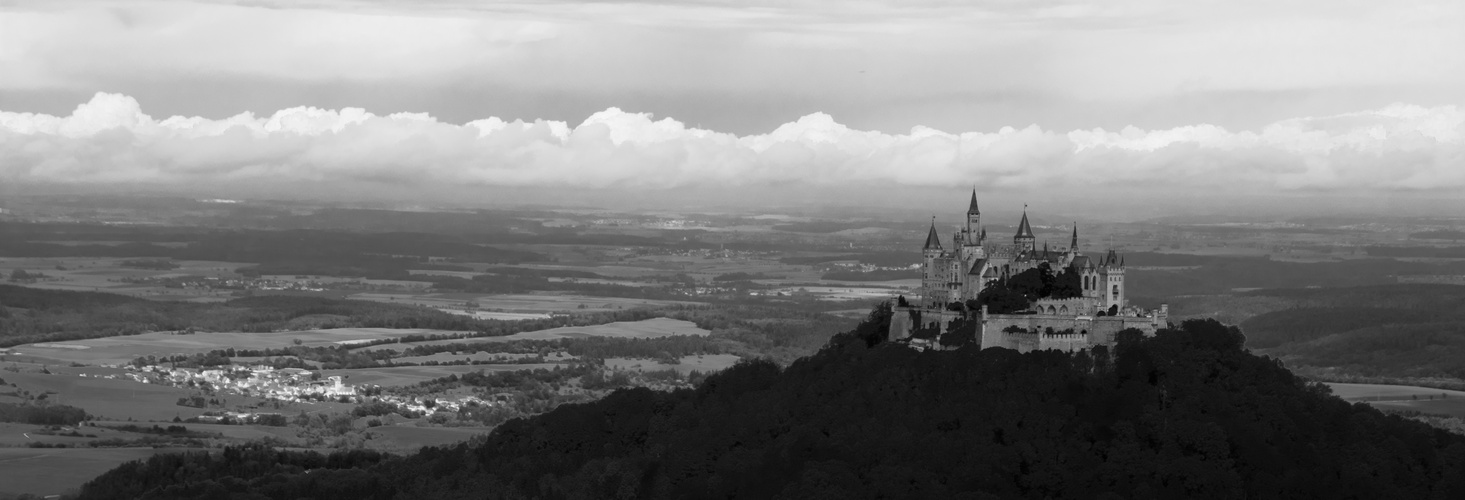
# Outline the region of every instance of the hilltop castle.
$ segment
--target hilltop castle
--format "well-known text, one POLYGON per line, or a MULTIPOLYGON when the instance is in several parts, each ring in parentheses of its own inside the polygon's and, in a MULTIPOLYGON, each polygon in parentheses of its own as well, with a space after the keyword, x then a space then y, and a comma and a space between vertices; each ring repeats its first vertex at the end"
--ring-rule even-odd
POLYGON ((1036 349, 1076 350, 1112 343, 1115 332, 1132 327, 1150 334, 1167 325, 1168 307, 1147 311, 1129 306, 1125 298, 1125 261, 1111 249, 1100 258, 1091 258, 1080 251, 1076 224, 1068 248, 1051 251, 1046 243, 1039 249, 1025 210, 1011 245, 988 242, 974 189, 966 215, 965 224, 951 235, 951 250, 944 249, 933 218, 923 249, 922 280, 917 302, 903 302, 896 307, 889 334, 891 340, 902 340, 918 345, 951 345, 940 340, 954 323, 976 327, 975 337, 983 347, 1006 347, 1025 352, 1036 349), (983 290, 1004 284, 1015 276, 1034 269, 1051 275, 1064 273, 1069 280, 1077 276, 1078 290, 1069 290, 1063 298, 1042 297, 1030 302, 1025 310, 989 315, 987 305, 976 308, 983 290))

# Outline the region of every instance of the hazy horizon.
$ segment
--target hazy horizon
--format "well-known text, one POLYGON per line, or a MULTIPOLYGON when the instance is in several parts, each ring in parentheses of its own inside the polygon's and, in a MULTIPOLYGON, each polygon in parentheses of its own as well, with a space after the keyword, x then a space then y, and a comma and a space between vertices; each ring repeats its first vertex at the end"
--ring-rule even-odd
POLYGON ((483 5, 444 0, 405 6, 365 1, 238 5, 212 2, 19 2, 0 9, 0 180, 0 197, 36 192, 155 193, 191 196, 495 207, 527 204, 685 210, 844 207, 948 213, 974 188, 993 209, 1020 211, 1022 203, 1056 216, 1132 221, 1171 214, 1279 214, 1465 215, 1465 108, 1465 54, 1447 47, 1465 45, 1465 7, 1447 2, 1387 6, 1364 3, 1195 3, 1182 6, 1147 2, 1010 4, 766 2, 742 8, 732 3, 533 2, 483 5))

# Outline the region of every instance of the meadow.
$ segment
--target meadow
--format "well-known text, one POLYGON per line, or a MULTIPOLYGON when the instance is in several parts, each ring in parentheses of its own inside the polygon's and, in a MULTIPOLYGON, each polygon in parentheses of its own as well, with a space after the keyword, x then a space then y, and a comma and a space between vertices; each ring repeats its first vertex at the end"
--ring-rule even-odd
POLYGON ((320 371, 323 377, 342 376, 346 384, 359 385, 400 386, 415 384, 424 381, 448 376, 480 371, 488 372, 545 369, 552 369, 562 365, 555 363, 538 363, 534 364, 503 364, 415 366, 328 370, 320 371))
POLYGON ((666 364, 647 359, 607 358, 605 362, 605 366, 620 370, 655 371, 674 370, 684 375, 694 371, 709 373, 722 370, 731 367, 740 360, 739 356, 726 354, 706 354, 680 357, 677 364, 666 364))
POLYGON ((418 427, 412 424, 370 427, 364 432, 371 438, 368 442, 370 447, 387 451, 412 451, 425 446, 441 446, 459 443, 477 435, 484 434, 492 430, 492 427, 418 427))
MULTIPOLYGON (((478 351, 470 353, 460 353, 445 352, 422 356, 410 356, 395 358, 391 361, 398 364, 447 363, 465 361, 480 363, 489 363, 494 362, 506 364, 514 360, 529 357, 537 357, 538 353, 493 353, 478 351)), ((566 362, 575 358, 561 352, 553 352, 545 356, 545 360, 551 362, 566 362)))
POLYGON ((306 346, 323 346, 346 345, 356 342, 430 334, 460 334, 465 332, 439 330, 375 328, 337 328, 316 330, 281 332, 201 332, 184 335, 167 332, 153 332, 136 335, 20 345, 10 349, 19 354, 53 361, 59 364, 73 363, 118 365, 127 363, 139 357, 205 353, 218 349, 282 349, 297 345, 306 346))
POLYGON ((56 449, 0 448, 0 494, 27 494, 42 496, 61 494, 78 488, 85 482, 125 462, 146 458, 157 453, 171 453, 189 450, 181 449, 125 448, 87 449, 56 449))
POLYGON ((1335 395, 1345 400, 1366 402, 1380 409, 1400 411, 1414 411, 1426 414, 1451 416, 1465 418, 1465 391, 1450 390, 1426 387, 1376 384, 1336 383, 1327 383, 1335 395))
POLYGON ((76 291, 98 291, 158 300, 179 300, 195 302, 217 302, 232 299, 232 290, 207 290, 172 288, 155 285, 125 282, 126 279, 162 278, 192 276, 227 278, 238 276, 237 269, 251 264, 234 262, 183 260, 171 261, 180 267, 173 269, 145 269, 123 265, 129 261, 136 261, 140 258, 84 257, 2 257, 0 261, 0 273, 8 277, 14 269, 43 274, 47 277, 27 285, 35 288, 76 291))
POLYGON ((1424 387, 1375 384, 1335 383, 1327 383, 1335 395, 1343 399, 1351 401, 1379 401, 1424 400, 1429 397, 1447 400, 1457 398, 1461 401, 1465 401, 1465 391, 1461 391, 1424 387))
POLYGON ((615 322, 599 325, 562 327, 521 333, 505 336, 385 344, 366 347, 362 350, 391 350, 402 351, 413 346, 444 345, 485 342, 509 342, 527 340, 551 340, 571 338, 605 337, 614 338, 657 338, 675 335, 708 336, 710 331, 699 327, 692 322, 667 318, 653 318, 645 320, 630 322, 615 322))
MULTIPOLYGON (((139 383, 130 380, 83 377, 65 373, 63 368, 49 368, 54 374, 30 372, 3 372, 4 380, 34 394, 50 393, 49 400, 54 403, 79 407, 100 418, 113 420, 166 421, 178 417, 185 419, 203 414, 204 409, 175 405, 179 398, 194 395, 197 391, 160 385, 139 383)), ((238 396, 229 399, 246 399, 238 396)))
MULTIPOLYGON (((700 304, 699 302, 610 297, 600 297, 547 292, 543 293, 515 294, 438 293, 357 293, 344 297, 350 299, 401 304, 418 305, 456 312, 471 313, 476 316, 478 312, 541 315, 560 312, 602 312, 647 307, 700 304), (476 304, 476 308, 469 308, 470 303, 476 304)), ((484 319, 525 319, 517 316, 497 318, 490 315, 484 319)))

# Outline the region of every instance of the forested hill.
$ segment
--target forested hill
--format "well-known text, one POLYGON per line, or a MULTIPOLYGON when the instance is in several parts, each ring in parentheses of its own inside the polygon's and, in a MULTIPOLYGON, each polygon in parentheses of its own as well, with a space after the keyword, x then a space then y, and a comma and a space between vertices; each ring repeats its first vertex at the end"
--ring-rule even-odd
POLYGON ((1274 361, 1244 352, 1240 332, 1210 320, 1192 321, 1148 339, 1128 330, 1114 349, 1072 355, 1056 352, 1019 353, 1002 349, 925 352, 878 343, 882 317, 875 317, 817 354, 782 369, 769 362, 746 362, 712 377, 696 389, 667 393, 626 389, 594 403, 565 406, 535 418, 507 422, 487 438, 454 447, 427 449, 411 457, 339 456, 332 458, 255 448, 205 455, 156 457, 111 471, 85 486, 81 498, 867 498, 1465 498, 1465 438, 1331 397, 1325 387, 1300 380, 1274 361))

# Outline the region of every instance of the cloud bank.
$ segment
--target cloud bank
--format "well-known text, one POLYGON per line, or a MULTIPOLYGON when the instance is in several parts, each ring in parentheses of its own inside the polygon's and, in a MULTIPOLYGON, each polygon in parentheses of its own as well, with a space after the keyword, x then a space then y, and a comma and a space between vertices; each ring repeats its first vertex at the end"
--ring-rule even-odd
POLYGON ((902 135, 855 130, 822 113, 810 114, 762 134, 739 135, 690 127, 673 119, 609 108, 574 125, 556 120, 508 121, 492 117, 455 125, 416 112, 379 116, 358 108, 334 110, 298 107, 258 116, 248 112, 221 119, 176 116, 160 119, 147 115, 134 98, 101 92, 66 116, 0 111, 0 182, 99 186, 129 184, 174 189, 208 187, 216 191, 234 183, 279 187, 329 183, 420 188, 476 186, 597 189, 757 188, 761 186, 836 188, 843 186, 956 187, 975 185, 982 191, 1096 194, 1096 188, 1206 194, 1331 193, 1364 194, 1418 192, 1447 193, 1465 188, 1465 111, 1456 106, 1426 107, 1399 104, 1368 111, 1279 121, 1253 131, 1235 131, 1204 124, 1157 130, 1048 130, 1037 125, 986 132, 951 133, 919 126, 902 135))

